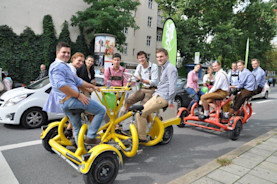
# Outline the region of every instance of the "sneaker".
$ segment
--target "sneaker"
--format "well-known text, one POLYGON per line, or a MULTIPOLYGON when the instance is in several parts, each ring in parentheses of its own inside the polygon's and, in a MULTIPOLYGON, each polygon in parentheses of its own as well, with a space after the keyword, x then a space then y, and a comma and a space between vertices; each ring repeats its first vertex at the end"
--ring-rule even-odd
POLYGON ((65 137, 72 137, 73 135, 72 129, 66 129, 64 132, 65 137))
POLYGON ((130 130, 121 130, 121 132, 120 133, 127 136, 131 136, 131 134, 130 130))
POLYGON ((148 142, 147 138, 146 140, 143 139, 139 139, 139 143, 147 143, 148 142))
POLYGON ((84 143, 89 145, 93 144, 97 144, 101 143, 101 140, 100 139, 92 138, 94 139, 89 138, 85 138, 84 143))
POLYGON ((201 114, 197 117, 201 120, 204 120, 209 118, 209 115, 205 116, 207 115, 201 114))
POLYGON ((223 115, 223 119, 228 120, 230 118, 228 114, 229 113, 224 113, 223 115))

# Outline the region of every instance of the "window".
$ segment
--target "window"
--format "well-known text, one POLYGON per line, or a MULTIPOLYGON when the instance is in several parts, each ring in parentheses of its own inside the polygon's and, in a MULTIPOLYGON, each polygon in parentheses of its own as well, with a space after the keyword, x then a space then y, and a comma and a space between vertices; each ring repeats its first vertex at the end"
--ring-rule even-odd
POLYGON ((157 33, 157 41, 162 41, 162 31, 158 30, 157 33))
POLYGON ((148 8, 152 9, 153 1, 154 0, 148 0, 148 8))
POLYGON ((125 27, 123 31, 125 34, 128 34, 128 28, 125 27))
POLYGON ((151 36, 147 36, 147 38, 146 45, 149 46, 150 46, 151 42, 151 36))
POLYGON ((126 43, 124 44, 123 45, 123 52, 121 52, 125 55, 127 55, 128 44, 126 43))
POLYGON ((147 26, 150 27, 152 26, 152 17, 148 17, 147 26))

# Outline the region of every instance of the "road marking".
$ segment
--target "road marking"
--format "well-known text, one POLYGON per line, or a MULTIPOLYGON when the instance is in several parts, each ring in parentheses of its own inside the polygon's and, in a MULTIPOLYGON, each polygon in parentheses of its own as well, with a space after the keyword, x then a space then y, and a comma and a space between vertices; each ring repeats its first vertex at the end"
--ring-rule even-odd
POLYGON ((265 101, 255 102, 258 103, 264 103, 269 102, 274 100, 263 100, 265 101))
POLYGON ((0 147, 0 151, 8 150, 13 149, 19 148, 22 147, 31 146, 39 144, 41 144, 41 140, 34 140, 36 141, 32 141, 20 143, 8 145, 2 146, 0 147))
POLYGON ((19 148, 29 146, 38 145, 36 144, 41 144, 41 140, 34 140, 36 141, 32 141, 20 143, 8 145, 2 146, 0 148, 0 183, 3 184, 19 184, 19 183, 9 165, 6 160, 1 151, 2 151, 19 148))
POLYGON ((19 184, 18 180, 16 178, 11 169, 6 161, 6 160, 1 152, 0 153, 0 182, 2 184, 19 184))

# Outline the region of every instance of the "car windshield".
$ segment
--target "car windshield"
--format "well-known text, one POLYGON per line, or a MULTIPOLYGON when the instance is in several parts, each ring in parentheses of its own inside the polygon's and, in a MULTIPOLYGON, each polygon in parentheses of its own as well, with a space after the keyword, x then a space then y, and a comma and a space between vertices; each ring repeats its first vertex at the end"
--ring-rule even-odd
POLYGON ((177 86, 176 84, 177 90, 179 89, 182 89, 184 86, 186 82, 186 79, 184 78, 178 78, 177 81, 177 86))
POLYGON ((33 83, 32 83, 25 88, 32 89, 38 89, 43 87, 48 84, 49 84, 50 80, 49 82, 49 77, 46 77, 42 79, 33 83))

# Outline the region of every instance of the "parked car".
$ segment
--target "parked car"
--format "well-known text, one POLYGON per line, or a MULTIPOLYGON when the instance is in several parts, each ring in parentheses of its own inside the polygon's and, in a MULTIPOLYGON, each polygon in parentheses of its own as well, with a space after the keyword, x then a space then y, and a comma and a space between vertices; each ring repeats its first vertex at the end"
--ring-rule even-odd
MULTIPOLYGON (((47 99, 52 88, 48 76, 42 79, 25 87, 20 87, 10 90, 6 92, 0 96, 0 123, 7 124, 22 125, 26 128, 36 128, 40 127, 49 120, 60 119, 65 115, 62 113, 48 113, 42 110, 43 107, 47 99)), ((104 83, 104 77, 100 75, 96 75, 97 86, 102 86, 104 83)))
POLYGON ((269 97, 270 89, 269 85, 266 83, 265 84, 265 85, 261 93, 256 95, 251 98, 253 99, 258 98, 262 98, 267 99, 269 97))
MULTIPOLYGON (((175 99, 176 104, 177 102, 177 108, 182 107, 188 107, 192 99, 189 95, 186 90, 186 87, 187 79, 183 77, 179 77, 177 81, 177 89, 175 99)), ((199 79, 198 82, 200 89, 203 85, 203 80, 201 79, 199 79)))

